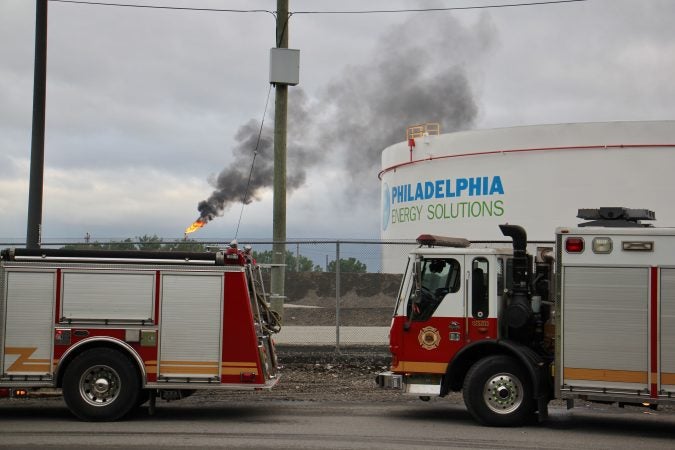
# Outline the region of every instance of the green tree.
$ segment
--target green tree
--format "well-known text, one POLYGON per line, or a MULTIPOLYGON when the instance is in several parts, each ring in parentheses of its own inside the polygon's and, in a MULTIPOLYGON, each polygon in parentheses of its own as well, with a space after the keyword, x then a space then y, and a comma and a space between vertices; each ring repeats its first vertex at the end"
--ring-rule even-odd
MULTIPOLYGON (((346 272, 357 273, 365 273, 367 269, 366 265, 355 258, 351 257, 347 259, 340 258, 340 272, 342 273, 346 272)), ((327 272, 335 272, 336 266, 335 261, 328 262, 327 272)))
POLYGON ((170 243, 165 244, 164 249, 171 251, 201 252, 207 251, 204 244, 197 242, 193 240, 181 240, 170 243))
MULTIPOLYGON (((293 252, 286 250, 286 257, 285 261, 286 267, 286 271, 291 272, 306 272, 317 271, 312 260, 300 254, 298 258, 293 252)), ((258 264, 272 264, 272 251, 257 252, 254 250, 253 255, 258 264)))
POLYGON ((67 244, 61 248, 70 250, 77 249, 114 250, 134 250, 157 251, 178 251, 201 252, 206 251, 205 245, 192 240, 177 240, 173 242, 164 242, 163 239, 155 235, 145 235, 134 239, 128 238, 121 241, 113 241, 106 243, 101 243, 97 241, 90 243, 67 244))
POLYGON ((128 238, 121 241, 112 241, 109 243, 103 244, 102 247, 103 249, 114 250, 135 250, 137 249, 131 238, 128 238))
POLYGON ((83 243, 67 244, 62 247, 62 249, 73 250, 79 250, 83 249, 92 250, 104 249, 104 245, 96 241, 92 243, 83 243))
POLYGON ((156 234, 151 236, 147 235, 142 236, 137 238, 138 242, 137 246, 139 250, 164 250, 163 239, 158 237, 156 234))

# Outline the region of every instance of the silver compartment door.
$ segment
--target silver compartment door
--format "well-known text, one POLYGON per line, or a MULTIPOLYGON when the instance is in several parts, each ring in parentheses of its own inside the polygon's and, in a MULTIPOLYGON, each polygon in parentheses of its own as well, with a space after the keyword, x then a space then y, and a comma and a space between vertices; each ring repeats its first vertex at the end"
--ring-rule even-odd
POLYGON ((160 356, 158 364, 159 379, 180 380, 209 380, 220 379, 223 301, 224 277, 222 273, 163 273, 161 281, 162 298, 161 303, 160 336, 160 356))
POLYGON ((62 317, 66 320, 79 321, 95 320, 152 322, 154 293, 154 272, 136 273, 130 273, 91 271, 63 271, 62 317))
POLYGON ((568 267, 564 267, 563 278, 563 371, 563 387, 593 388, 634 391, 648 389, 648 322, 649 300, 649 269, 636 267, 568 267))
POLYGON ((52 372, 52 349, 54 322, 55 272, 8 271, 5 278, 6 320, 4 343, 4 353, 2 371, 3 376, 49 377, 52 372))
POLYGON ((660 352, 661 357, 660 366, 661 373, 660 376, 661 387, 663 391, 670 393, 675 393, 675 268, 661 269, 661 304, 660 341, 661 345, 660 352))

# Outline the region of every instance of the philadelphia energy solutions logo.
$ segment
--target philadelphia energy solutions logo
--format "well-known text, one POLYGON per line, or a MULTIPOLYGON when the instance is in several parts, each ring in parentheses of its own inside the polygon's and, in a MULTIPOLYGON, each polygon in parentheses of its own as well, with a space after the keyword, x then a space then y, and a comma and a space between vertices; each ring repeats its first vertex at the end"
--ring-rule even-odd
POLYGON ((385 182, 383 186, 382 210, 383 214, 382 219, 382 230, 386 231, 389 224, 391 213, 391 203, 389 185, 385 182))
POLYGON ((490 176, 464 177, 421 181, 398 185, 390 188, 387 183, 383 183, 382 212, 382 230, 386 231, 388 227, 404 223, 427 221, 442 221, 472 219, 487 217, 499 217, 505 214, 505 204, 503 198, 505 190, 501 176, 497 175, 490 176))

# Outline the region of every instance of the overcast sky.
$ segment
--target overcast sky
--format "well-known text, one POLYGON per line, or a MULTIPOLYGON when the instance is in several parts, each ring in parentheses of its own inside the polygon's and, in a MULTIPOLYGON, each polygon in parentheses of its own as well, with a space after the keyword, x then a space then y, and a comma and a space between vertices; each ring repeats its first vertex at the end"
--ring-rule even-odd
MULTIPOLYGON (((288 238, 379 238, 379 159, 382 148, 405 139, 405 127, 416 122, 442 122, 444 132, 547 123, 675 119, 675 26, 675 1, 592 0, 565 4, 443 12, 354 15, 294 14, 289 23, 289 46, 301 50, 300 86, 290 88, 288 238)), ((49 2, 49 17, 43 239, 52 241, 91 234, 93 239, 123 238, 154 234, 168 239, 182 237, 183 229, 199 216, 198 203, 212 196, 219 173, 228 179, 248 171, 252 156, 251 137, 259 130, 269 87, 269 49, 274 46, 275 18, 267 13, 197 12, 84 5, 49 2)), ((31 137, 35 2, 27 0, 0 0, 0 240, 25 238, 31 137)), ((395 9, 516 3, 479 0, 290 1, 290 11, 395 9)), ((272 193, 263 180, 252 194, 253 201, 244 209, 238 238, 271 238, 272 193)), ((241 210, 241 193, 234 193, 219 216, 192 237, 229 240, 233 238, 241 210)), ((135 4, 189 7, 275 10, 276 1, 176 0, 127 0, 135 4)), ((269 172, 271 160, 269 133, 273 118, 274 94, 272 90, 256 167, 261 178, 269 172)))

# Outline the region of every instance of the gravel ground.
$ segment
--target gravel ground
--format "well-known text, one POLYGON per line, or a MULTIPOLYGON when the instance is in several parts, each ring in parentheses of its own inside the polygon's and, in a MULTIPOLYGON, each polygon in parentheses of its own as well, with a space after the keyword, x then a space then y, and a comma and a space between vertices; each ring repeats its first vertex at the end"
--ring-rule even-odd
MULTIPOLYGON (((332 347, 320 346, 291 346, 277 346, 280 366, 281 379, 273 389, 265 391, 199 391, 185 401, 202 402, 218 401, 247 402, 280 401, 394 403, 421 403, 417 396, 403 394, 394 390, 380 389, 375 383, 375 378, 378 373, 389 369, 390 359, 387 346, 361 346, 345 347, 337 354, 332 347)), ((443 398, 432 396, 429 401, 460 405, 464 404, 461 393, 453 392, 443 398)), ((611 410, 618 407, 611 405, 577 401, 576 408, 590 410, 611 410)), ((675 415, 675 407, 670 405, 660 405, 658 415, 675 415)), ((646 408, 626 406, 624 411, 648 414, 655 414, 646 408)), ((565 403, 560 400, 554 400, 549 403, 550 408, 565 409, 565 403)))
MULTIPOLYGON (((380 389, 375 383, 375 378, 378 373, 389 369, 390 358, 387 347, 356 346, 343 348, 340 353, 334 352, 332 347, 290 346, 278 346, 281 379, 273 389, 266 391, 209 391, 197 392, 187 400, 199 401, 201 397, 220 397, 224 400, 253 402, 274 400, 285 401, 348 402, 420 402, 418 397, 405 395, 393 390, 380 389)), ((445 399, 432 399, 432 401, 449 401, 462 403, 461 394, 452 394, 445 399)))

